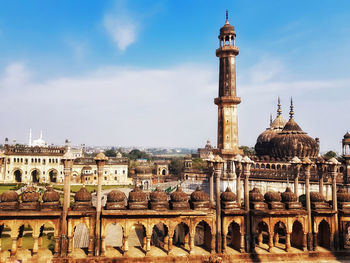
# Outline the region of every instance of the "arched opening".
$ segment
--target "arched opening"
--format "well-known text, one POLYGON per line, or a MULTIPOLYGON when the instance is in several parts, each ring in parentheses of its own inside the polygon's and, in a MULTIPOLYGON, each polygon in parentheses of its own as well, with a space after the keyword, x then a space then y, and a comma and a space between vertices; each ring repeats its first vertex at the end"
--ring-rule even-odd
POLYGON ((161 223, 157 223, 159 224, 154 225, 152 232, 151 241, 151 246, 154 246, 162 249, 163 250, 164 250, 167 244, 168 240, 168 228, 165 224, 161 223))
POLYGON ((81 223, 74 228, 73 244, 74 250, 81 250, 86 254, 84 255, 88 255, 89 237, 89 231, 88 227, 85 224, 81 223))
POLYGON ((47 223, 43 225, 42 225, 40 229, 40 232, 38 240, 38 244, 40 256, 40 258, 44 258, 44 257, 49 261, 52 257, 54 253, 55 242, 54 231, 54 227, 51 223, 47 223))
POLYGON ((129 250, 135 248, 135 253, 137 253, 137 249, 140 253, 141 251, 143 256, 146 251, 145 252, 146 238, 146 232, 145 227, 141 224, 134 224, 131 228, 129 232, 128 240, 129 250))
POLYGON ((33 183, 38 183, 39 181, 39 171, 36 169, 31 172, 32 180, 33 183))
POLYGON ((114 224, 109 224, 106 228, 106 233, 105 240, 106 250, 105 252, 107 257, 119 256, 123 254, 122 248, 123 246, 123 229, 121 225, 117 223, 112 223, 114 224))
POLYGON ((0 230, 1 246, 1 251, 0 253, 2 254, 0 260, 2 260, 2 258, 8 258, 10 257, 11 243, 12 243, 11 238, 11 228, 9 228, 6 224, 5 226, 4 224, 0 226, 0 230))
POLYGON ((318 246, 320 246, 329 249, 330 247, 330 227, 328 223, 324 220, 322 220, 318 227, 317 240, 318 246))
POLYGON ((21 181, 22 183, 22 174, 21 170, 18 169, 14 171, 14 173, 15 181, 20 183, 21 181))
POLYGON ((204 221, 200 221, 202 222, 198 223, 195 229, 194 244, 196 246, 203 248, 208 251, 211 252, 212 249, 211 244, 212 239, 211 230, 210 226, 204 221))
POLYGON ((280 221, 276 223, 274 227, 274 246, 280 248, 285 249, 286 241, 286 226, 280 221))
POLYGON ((189 227, 184 223, 182 222, 176 226, 174 231, 173 242, 174 245, 181 248, 188 249, 189 233, 189 227))
POLYGON ((302 224, 298 221, 295 221, 293 224, 291 236, 291 246, 299 249, 303 249, 303 242, 304 236, 302 224))
POLYGON ((269 237, 269 233, 268 226, 265 222, 261 221, 258 225, 257 229, 258 231, 258 238, 257 243, 259 247, 263 247, 265 245, 263 244, 268 244, 269 237))
POLYGON ((166 170, 164 168, 162 171, 162 175, 166 175, 166 170))
POLYGON ((32 227, 28 224, 25 224, 21 225, 18 232, 17 245, 17 256, 21 255, 20 256, 22 260, 23 260, 31 258, 33 252, 34 240, 33 235, 33 231, 32 227))
POLYGON ((57 181, 57 176, 58 172, 55 170, 51 170, 49 173, 49 179, 51 183, 56 183, 57 181))
POLYGON ((240 245, 241 236, 240 227, 236 222, 232 222, 229 226, 228 228, 228 232, 226 238, 226 240, 227 246, 232 248, 238 251, 240 251, 241 246, 240 245))
POLYGON ((346 224, 345 228, 344 239, 344 247, 346 248, 350 248, 350 223, 346 224))

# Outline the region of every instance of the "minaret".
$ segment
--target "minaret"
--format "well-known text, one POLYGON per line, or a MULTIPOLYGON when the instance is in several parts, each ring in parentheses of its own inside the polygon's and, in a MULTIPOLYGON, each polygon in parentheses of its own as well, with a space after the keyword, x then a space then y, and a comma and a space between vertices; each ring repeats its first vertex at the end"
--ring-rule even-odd
POLYGON ((233 155, 239 153, 238 134, 238 119, 237 106, 241 101, 240 97, 236 97, 236 57, 239 53, 239 49, 235 45, 235 40, 236 34, 233 26, 229 24, 227 10, 226 13, 226 23, 220 30, 219 40, 220 46, 216 51, 216 56, 220 58, 219 77, 219 91, 218 98, 215 98, 214 102, 218 107, 218 131, 217 146, 221 154, 226 155, 233 155))

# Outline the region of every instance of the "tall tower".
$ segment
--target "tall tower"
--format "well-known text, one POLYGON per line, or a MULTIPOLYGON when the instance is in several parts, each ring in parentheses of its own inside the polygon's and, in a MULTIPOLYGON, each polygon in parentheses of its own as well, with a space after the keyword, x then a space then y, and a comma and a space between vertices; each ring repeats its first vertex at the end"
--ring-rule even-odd
POLYGON ((217 106, 218 104, 218 129, 217 148, 222 155, 232 155, 240 153, 238 141, 238 119, 237 106, 241 101, 240 97, 236 97, 236 57, 239 53, 239 49, 235 45, 235 40, 236 34, 233 26, 229 24, 228 17, 228 13, 226 10, 226 23, 220 30, 219 40, 220 46, 216 51, 216 56, 220 58, 219 75, 219 92, 218 96, 214 101, 217 106))

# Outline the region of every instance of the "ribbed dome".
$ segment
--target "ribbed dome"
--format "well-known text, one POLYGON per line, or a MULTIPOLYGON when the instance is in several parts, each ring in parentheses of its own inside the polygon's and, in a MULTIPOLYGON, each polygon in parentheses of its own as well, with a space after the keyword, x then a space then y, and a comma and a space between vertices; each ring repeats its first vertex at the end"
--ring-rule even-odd
POLYGON ((147 201, 147 194, 140 189, 139 187, 135 187, 129 194, 129 201, 132 202, 143 202, 147 201))
POLYGON ((40 195, 36 190, 34 187, 27 187, 27 188, 22 194, 22 202, 35 202, 39 201, 40 195))
POLYGON ((1 194, 1 202, 11 202, 18 201, 19 196, 18 195, 15 191, 7 191, 1 194))
POLYGON ((325 201, 325 197, 321 194, 318 192, 310 192, 310 198, 311 202, 323 202, 325 201))
POLYGON ((348 193, 346 189, 339 189, 337 193, 337 200, 340 202, 350 202, 350 193, 348 193))
POLYGON ((58 192, 57 192, 51 187, 47 187, 47 189, 43 195, 42 198, 43 202, 55 202, 59 201, 60 196, 58 192))
POLYGON ((200 186, 199 185, 193 193, 192 191, 191 197, 191 201, 195 201, 193 202, 200 201, 209 201, 209 196, 204 192, 200 186))
POLYGON ((348 132, 344 135, 344 139, 349 139, 350 137, 350 133, 348 132))
POLYGON ((282 131, 282 130, 285 126, 287 122, 286 121, 283 117, 282 115, 278 115, 272 123, 271 122, 270 128, 275 131, 282 131))
POLYGON ((255 145, 255 150, 257 155, 261 156, 262 155, 270 155, 271 151, 271 139, 275 137, 277 133, 277 131, 275 131, 270 128, 268 128, 262 133, 258 136, 257 141, 255 145))
POLYGON ((110 191, 107 195, 107 202, 121 202, 125 200, 126 198, 125 194, 122 192, 118 190, 114 190, 110 191))
POLYGON ((75 195, 74 197, 75 201, 82 202, 87 202, 91 201, 92 197, 90 192, 84 187, 82 187, 75 195))
POLYGON ((281 201, 281 197, 280 193, 272 191, 268 191, 270 192, 266 192, 264 196, 265 201, 270 202, 279 202, 281 201))
POLYGON ((264 196, 261 194, 259 189, 255 187, 249 192, 249 200, 252 202, 263 202, 264 200, 264 196))
POLYGON ((168 199, 168 198, 167 194, 158 187, 156 187, 155 191, 153 191, 150 195, 150 200, 154 202, 167 201, 168 199))
POLYGON ((188 201, 188 195, 184 192, 183 192, 181 187, 179 186, 178 186, 176 191, 171 194, 171 201, 176 202, 181 202, 188 201))
POLYGON ((292 192, 291 188, 287 187, 285 191, 281 194, 282 200, 282 202, 296 202, 298 199, 296 194, 292 192))
POLYGON ((225 192, 222 193, 220 197, 222 201, 231 202, 235 202, 236 200, 236 194, 233 193, 230 187, 227 187, 225 191, 225 192))

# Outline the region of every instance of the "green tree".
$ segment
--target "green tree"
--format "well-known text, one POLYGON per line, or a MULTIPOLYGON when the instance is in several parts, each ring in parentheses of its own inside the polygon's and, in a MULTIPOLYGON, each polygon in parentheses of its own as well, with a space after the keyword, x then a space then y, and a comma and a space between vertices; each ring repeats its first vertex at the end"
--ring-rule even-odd
POLYGON ((243 150, 243 154, 245 155, 252 156, 250 155, 255 155, 255 149, 253 147, 245 146, 240 146, 239 149, 243 150))
POLYGON ((107 150, 103 153, 108 157, 116 157, 116 152, 114 148, 112 148, 107 150))
POLYGON ((336 152, 332 151, 329 151, 322 156, 327 160, 328 160, 334 157, 335 158, 337 158, 338 157, 336 152))
POLYGON ((184 162, 183 159, 178 157, 179 158, 175 158, 171 159, 171 161, 169 165, 169 169, 170 173, 176 175, 180 175, 183 170, 184 166, 184 162))
POLYGON ((151 156, 145 152, 143 151, 141 151, 137 149, 133 149, 133 150, 129 152, 130 153, 124 155, 124 156, 129 158, 130 160, 145 159, 150 160, 151 158, 151 156))
POLYGON ((199 170, 203 170, 207 169, 207 162, 200 158, 193 158, 192 163, 192 168, 195 169, 199 170))

